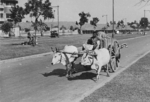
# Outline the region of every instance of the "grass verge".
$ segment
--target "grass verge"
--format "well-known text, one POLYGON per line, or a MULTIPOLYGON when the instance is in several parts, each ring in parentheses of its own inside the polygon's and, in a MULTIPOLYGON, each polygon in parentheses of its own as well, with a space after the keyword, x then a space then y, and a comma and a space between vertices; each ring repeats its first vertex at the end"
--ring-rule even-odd
MULTIPOLYGON (((51 51, 50 47, 59 47, 61 49, 66 45, 74 45, 78 47, 82 45, 87 39, 91 37, 91 35, 90 34, 87 34, 83 35, 74 35, 62 36, 59 38, 50 38, 49 36, 39 37, 38 40, 38 45, 34 47, 33 47, 29 45, 21 45, 22 42, 27 41, 28 41, 28 39, 23 37, 21 38, 0 38, 0 60, 2 60, 14 58, 26 56, 37 54, 49 52, 51 51)), ((143 35, 135 34, 124 34, 120 35, 115 35, 115 38, 119 40, 122 39, 132 38, 140 36, 144 36, 143 35)))
POLYGON ((89 96, 85 98, 80 102, 150 102, 150 66, 150 53, 144 57, 142 58, 134 64, 129 68, 124 71, 119 75, 112 80, 104 86, 101 88, 97 90, 89 96))

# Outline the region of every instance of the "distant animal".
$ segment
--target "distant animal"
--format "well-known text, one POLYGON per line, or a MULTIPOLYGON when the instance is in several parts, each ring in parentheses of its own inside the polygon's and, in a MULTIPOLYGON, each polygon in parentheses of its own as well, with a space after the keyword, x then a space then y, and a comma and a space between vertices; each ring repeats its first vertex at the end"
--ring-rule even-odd
POLYGON ((75 70, 74 66, 74 62, 78 57, 78 51, 77 47, 76 47, 72 45, 66 45, 62 51, 58 50, 57 47, 54 51, 53 48, 51 48, 54 54, 53 55, 52 61, 51 64, 54 65, 60 63, 66 66, 66 73, 67 71, 66 77, 72 77, 73 70, 74 72, 75 70))
POLYGON ((100 72, 102 68, 102 66, 106 66, 107 71, 105 72, 107 72, 107 76, 109 76, 108 67, 109 62, 110 64, 110 57, 111 59, 110 54, 108 50, 109 49, 103 48, 101 49, 96 49, 91 53, 89 52, 85 52, 82 57, 81 60, 81 65, 86 66, 91 66, 91 70, 92 69, 96 70, 97 74, 97 81, 99 78, 100 72))

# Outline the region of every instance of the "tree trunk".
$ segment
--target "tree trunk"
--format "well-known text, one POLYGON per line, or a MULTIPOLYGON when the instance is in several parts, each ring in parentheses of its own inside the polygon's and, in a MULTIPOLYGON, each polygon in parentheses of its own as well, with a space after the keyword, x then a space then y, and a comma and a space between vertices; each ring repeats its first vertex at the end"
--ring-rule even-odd
POLYGON ((94 31, 96 31, 97 26, 94 26, 94 31))
POLYGON ((40 33, 41 31, 41 36, 43 36, 43 31, 41 29, 40 33))
POLYGON ((96 26, 94 26, 94 31, 96 31, 96 26))
MULTIPOLYGON (((37 42, 36 34, 37 28, 38 28, 36 24, 35 31, 35 46, 37 42)), ((38 21, 38 17, 40 16, 36 17, 35 22, 37 25, 38 21)))
POLYGON ((21 38, 20 29, 21 31, 20 24, 21 23, 18 23, 19 31, 19 35, 21 38))
POLYGON ((8 32, 9 36, 10 38, 11 36, 11 32, 8 32))
POLYGON ((82 31, 82 26, 80 26, 79 34, 83 34, 82 31))
POLYGON ((143 34, 145 35, 146 28, 144 28, 143 34))
POLYGON ((34 43, 35 41, 34 45, 36 45, 37 42, 36 33, 37 30, 35 30, 35 39, 34 43))

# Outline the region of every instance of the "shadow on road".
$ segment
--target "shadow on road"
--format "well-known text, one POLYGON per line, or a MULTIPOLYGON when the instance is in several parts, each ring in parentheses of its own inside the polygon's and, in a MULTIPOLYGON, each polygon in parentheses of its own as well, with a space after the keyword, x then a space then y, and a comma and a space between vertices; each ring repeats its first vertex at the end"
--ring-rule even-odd
POLYGON ((54 75, 57 76, 62 77, 66 75, 66 70, 64 69, 54 69, 52 72, 46 73, 41 74, 45 77, 54 76, 54 75))
POLYGON ((94 80, 94 79, 96 76, 96 74, 92 72, 84 72, 79 75, 77 75, 71 78, 68 78, 69 81, 76 80, 84 80, 89 79, 94 80))
MULTIPOLYGON (((71 81, 72 80, 79 80, 90 79, 94 80, 92 79, 97 75, 91 72, 88 72, 89 71, 91 70, 90 67, 84 67, 80 64, 75 64, 74 66, 77 72, 73 73, 73 76, 75 77, 69 78, 67 79, 71 81), (86 70, 87 72, 85 72, 86 70)), ((65 69, 57 68, 59 69, 55 69, 51 72, 47 73, 43 73, 41 74, 45 77, 54 76, 62 77, 66 76, 66 69, 65 69)))

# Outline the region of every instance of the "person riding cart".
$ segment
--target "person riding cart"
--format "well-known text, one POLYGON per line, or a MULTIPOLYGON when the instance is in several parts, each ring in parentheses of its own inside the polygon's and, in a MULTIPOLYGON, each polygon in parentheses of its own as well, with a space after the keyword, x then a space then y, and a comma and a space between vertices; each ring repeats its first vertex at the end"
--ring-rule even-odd
POLYGON ((93 45, 93 49, 92 50, 103 48, 107 48, 107 39, 109 39, 111 38, 104 33, 105 32, 100 32, 94 31, 92 37, 89 38, 87 42, 87 44, 92 45, 93 45))
MULTIPOLYGON (((86 55, 93 55, 95 56, 91 58, 94 58, 98 61, 96 63, 100 62, 99 61, 98 53, 96 53, 100 51, 101 53, 101 50, 107 50, 109 52, 107 48, 107 41, 109 37, 103 32, 100 32, 94 31, 92 37, 91 37, 88 39, 86 44, 83 44, 83 49, 82 49, 86 55)), ((91 66, 87 65, 83 65, 86 71, 87 70, 91 70, 91 66)), ((106 70, 108 68, 106 66, 102 66, 102 70, 106 70)))
POLYGON ((93 45, 93 49, 91 50, 99 49, 100 47, 100 40, 96 31, 94 31, 92 37, 91 37, 87 40, 87 44, 92 45, 93 45))

